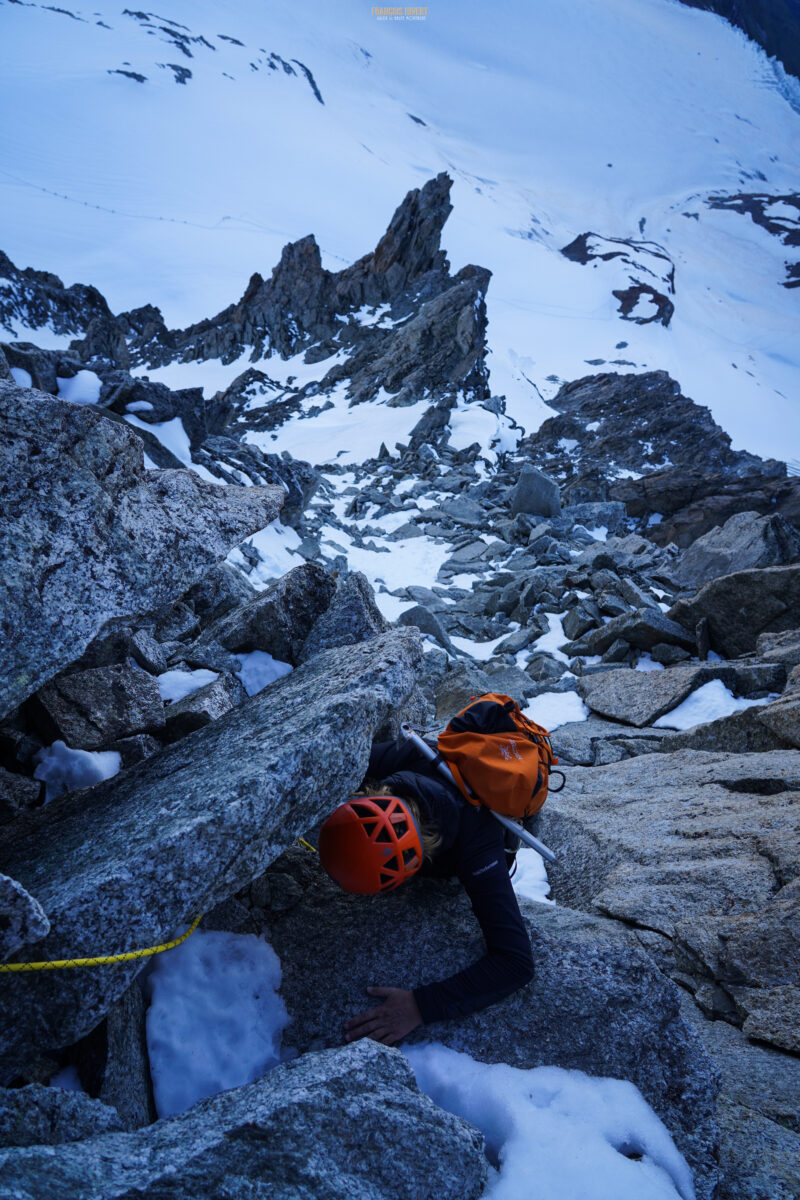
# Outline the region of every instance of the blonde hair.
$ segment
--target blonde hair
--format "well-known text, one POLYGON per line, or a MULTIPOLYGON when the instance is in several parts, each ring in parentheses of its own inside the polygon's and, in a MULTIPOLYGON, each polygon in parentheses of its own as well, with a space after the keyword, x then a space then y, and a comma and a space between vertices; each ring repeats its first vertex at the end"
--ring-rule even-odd
MULTIPOLYGON (((399 795, 399 797, 409 810, 419 830, 423 849, 423 860, 430 860, 442 845, 442 838, 437 828, 429 822, 424 822, 417 802, 407 796, 399 795)), ((351 797, 355 799, 379 795, 386 796, 397 795, 397 791, 385 785, 375 782, 374 786, 370 787, 370 780, 365 780, 363 787, 351 797)))

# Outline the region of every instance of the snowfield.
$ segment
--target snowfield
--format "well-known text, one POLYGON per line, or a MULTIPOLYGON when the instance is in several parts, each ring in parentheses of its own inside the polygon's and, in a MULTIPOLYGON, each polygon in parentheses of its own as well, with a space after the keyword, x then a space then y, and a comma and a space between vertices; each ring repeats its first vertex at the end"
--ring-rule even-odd
MULTIPOLYGON (((796 253, 780 239, 797 226, 800 211, 784 197, 800 190, 797 140, 800 86, 742 34, 716 16, 667 0, 567 0, 558 5, 512 0, 502 7, 442 0, 424 21, 379 22, 361 2, 308 0, 301 21, 293 4, 242 0, 221 9, 207 0, 166 0, 158 14, 203 38, 182 61, 192 74, 179 84, 168 60, 179 54, 161 27, 104 0, 88 8, 2 4, 0 140, 4 251, 20 266, 35 266, 101 288, 115 312, 157 302, 172 326, 207 317, 239 298, 253 270, 269 273, 286 243, 314 231, 330 270, 352 262, 376 243, 402 194, 445 169, 455 180, 445 242, 454 269, 473 261, 493 271, 488 298, 491 389, 508 397, 508 414, 529 432, 539 426, 560 383, 602 369, 626 372, 663 368, 732 435, 734 447, 786 459, 800 459, 800 423, 796 416, 796 292, 782 286, 796 253), (649 320, 659 307, 644 293, 623 321, 613 292, 635 277, 648 282, 675 307, 669 326, 649 320), (773 233, 731 206, 709 204, 744 193, 766 194, 773 233), (586 233, 588 251, 617 255, 582 262, 560 252, 586 233), (272 52, 303 64, 313 77, 269 68, 272 52)), ((223 387, 245 364, 173 364, 151 374, 173 386, 223 387)), ((474 436, 471 418, 452 423, 456 440, 474 436)), ((480 418, 482 439, 489 434, 489 414, 480 418)))

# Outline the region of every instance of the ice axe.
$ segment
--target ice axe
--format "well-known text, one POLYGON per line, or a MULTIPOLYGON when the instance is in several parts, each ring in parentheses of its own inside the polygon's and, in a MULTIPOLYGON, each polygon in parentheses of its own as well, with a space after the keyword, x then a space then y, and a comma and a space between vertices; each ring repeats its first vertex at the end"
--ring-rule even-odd
MULTIPOLYGON (((487 807, 494 818, 526 845, 534 850, 547 861, 552 863, 556 862, 556 857, 552 851, 515 821, 487 807)), ((440 774, 454 786, 458 787, 455 778, 447 765, 441 758, 412 728, 409 723, 405 722, 400 725, 401 735, 413 744, 430 762, 434 763, 440 774)))

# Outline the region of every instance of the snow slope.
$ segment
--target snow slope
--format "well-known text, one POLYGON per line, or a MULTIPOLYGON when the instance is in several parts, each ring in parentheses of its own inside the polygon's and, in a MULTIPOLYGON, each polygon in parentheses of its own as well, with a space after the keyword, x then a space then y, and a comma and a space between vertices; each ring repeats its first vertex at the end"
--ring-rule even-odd
MULTIPOLYGON (((163 0, 157 18, 127 13, 108 0, 70 9, 0 1, 2 249, 20 266, 31 265, 100 287, 115 311, 157 302, 173 326, 208 316, 240 295, 252 270, 270 271, 286 241, 315 232, 327 267, 338 269, 374 246, 403 193, 446 168, 455 180, 445 242, 455 268, 476 261, 495 273, 488 294, 491 388, 508 396, 509 414, 530 431, 539 424, 560 381, 600 370, 667 369, 693 399, 708 405, 738 447, 781 458, 800 458, 800 422, 796 418, 797 292, 782 285, 797 253, 780 240, 798 225, 798 153, 800 86, 724 20, 669 0, 509 0, 501 6, 440 0, 422 21, 379 21, 356 0, 307 4, 163 0), (632 272, 664 293, 674 269, 671 324, 623 320, 613 291, 627 288, 632 272), (741 212, 707 206, 709 195, 782 197, 767 207, 783 232, 769 231, 741 212), (589 232, 633 244, 592 242, 601 251, 626 253, 583 263, 563 257, 560 249, 589 232)), ((647 319, 656 311, 645 296, 630 315, 647 319)))

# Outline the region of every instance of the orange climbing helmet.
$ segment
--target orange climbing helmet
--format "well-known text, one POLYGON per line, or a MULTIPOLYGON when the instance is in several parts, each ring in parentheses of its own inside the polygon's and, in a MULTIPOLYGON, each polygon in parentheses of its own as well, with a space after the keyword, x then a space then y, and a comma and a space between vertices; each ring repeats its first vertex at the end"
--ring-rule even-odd
POLYGON ((423 853, 421 834, 413 814, 405 802, 396 796, 378 795, 353 798, 335 809, 321 827, 318 844, 320 860, 325 870, 345 891, 361 894, 372 894, 392 890, 416 873, 422 865, 423 853))

